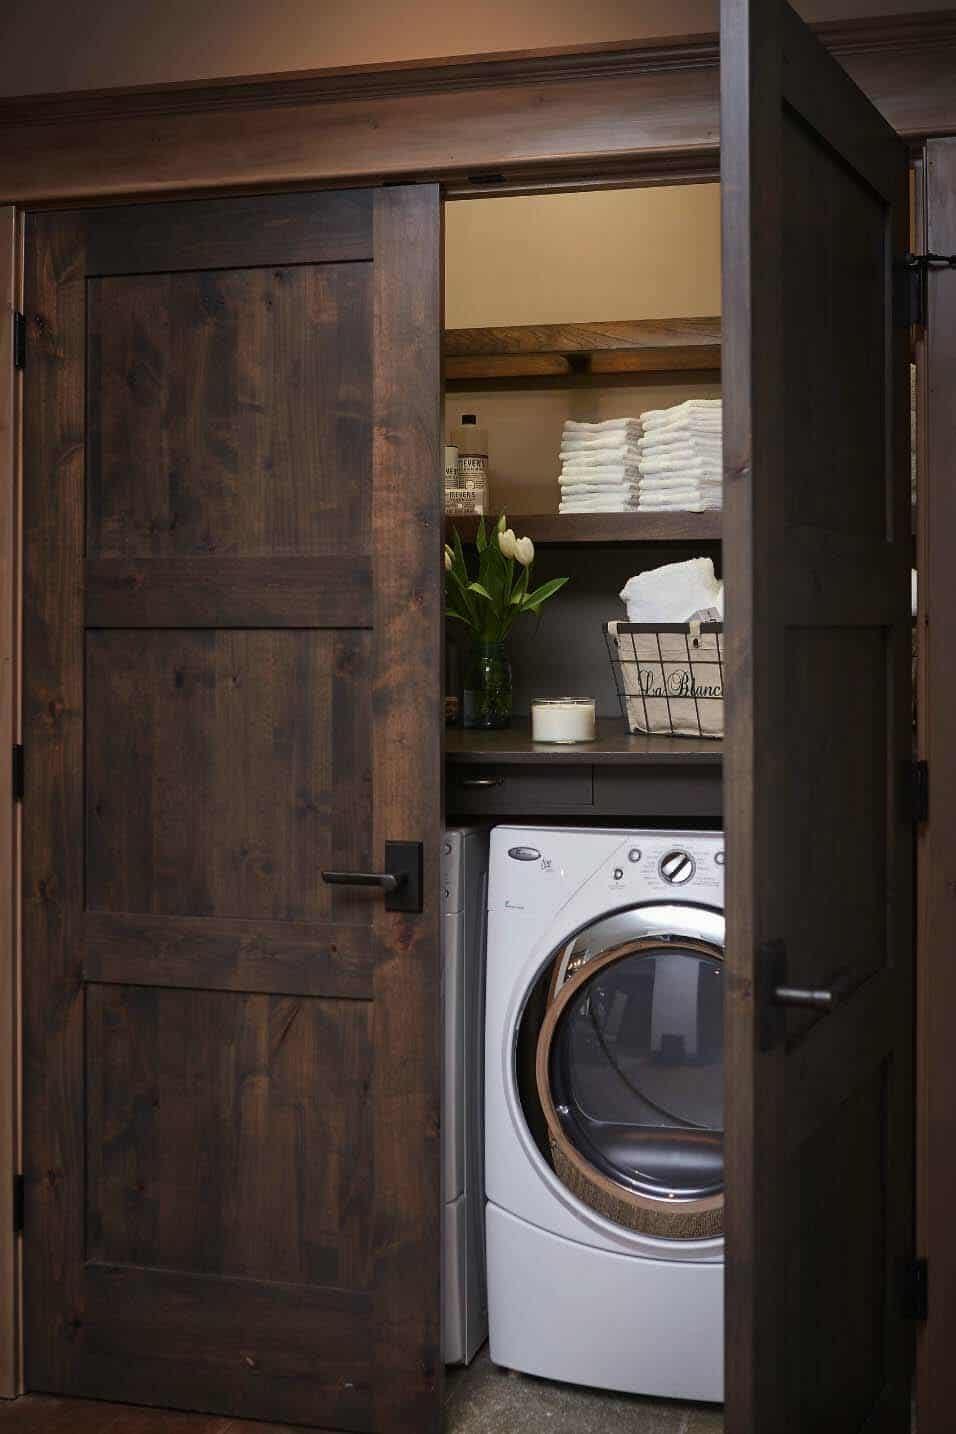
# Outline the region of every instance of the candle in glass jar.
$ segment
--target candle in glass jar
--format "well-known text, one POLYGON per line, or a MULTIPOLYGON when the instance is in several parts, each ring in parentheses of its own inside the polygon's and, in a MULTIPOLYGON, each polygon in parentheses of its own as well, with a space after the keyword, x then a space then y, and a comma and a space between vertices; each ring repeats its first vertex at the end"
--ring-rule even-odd
POLYGON ((562 697, 553 699, 535 699, 531 704, 532 726, 532 740, 537 742, 566 743, 587 742, 595 740, 596 734, 595 702, 593 698, 562 697))

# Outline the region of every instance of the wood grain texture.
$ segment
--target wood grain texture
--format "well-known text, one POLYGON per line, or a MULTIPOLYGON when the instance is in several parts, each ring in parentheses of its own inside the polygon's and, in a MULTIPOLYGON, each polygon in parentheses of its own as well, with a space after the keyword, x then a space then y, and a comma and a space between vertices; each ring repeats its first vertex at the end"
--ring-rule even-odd
MULTIPOLYGON (((19 895, 17 878, 19 855, 19 816, 13 790, 11 769, 5 765, 0 766, 0 911, 0 1111, 0 1398, 11 1398, 20 1391, 20 1239, 14 1232, 13 1176, 20 1168, 20 1105, 19 1074, 20 1056, 19 895)), ((19 738, 20 484, 20 408, 21 386, 14 368, 12 323, 5 320, 0 328, 0 752, 9 751, 19 738)), ((22 271, 21 221, 12 208, 0 209, 0 312, 8 316, 19 306, 22 271)))
POLYGON ((892 326, 892 264, 907 248, 905 150, 785 5, 726 0, 722 12, 722 136, 726 640, 728 670, 725 754, 728 847, 727 1176, 726 1426, 729 1434, 773 1427, 783 1434, 863 1428, 902 1431, 909 1425, 909 1333, 900 1316, 899 1263, 911 1249, 911 832, 898 778, 910 753, 908 568, 907 333, 892 326), (767 978, 760 943, 776 939, 785 943, 789 983, 835 987, 842 1001, 826 1020, 786 1011, 776 1040, 768 1040, 761 1010, 767 978))
POLYGON ((446 357, 501 355, 510 354, 571 353, 580 354, 607 351, 681 349, 687 346, 720 348, 720 318, 698 319, 636 320, 547 325, 530 325, 446 330, 444 334, 444 352, 446 357))
MULTIPOLYGON (((257 556, 365 555, 369 536, 371 267, 365 263, 250 267, 256 252, 240 268, 97 278, 88 285, 87 549, 89 557, 257 556)), ((116 264, 123 268, 137 251, 142 219, 127 226, 128 209, 98 212, 101 230, 110 215, 116 264)), ((272 224, 274 203, 221 201, 239 206, 240 236, 258 215, 258 246, 278 227, 280 240, 293 223, 272 224)), ((313 224, 320 229, 328 205, 335 216, 339 196, 305 196, 313 224)), ((176 218, 168 243, 188 232, 187 220, 176 218)))
POLYGON ((66 1390, 74 1379, 78 1346, 70 1334, 84 1302, 78 1253, 83 1248, 83 998, 79 920, 83 902, 83 563, 85 220, 77 215, 32 217, 27 224, 25 294, 31 318, 31 380, 24 407, 24 660, 23 723, 26 777, 32 803, 23 820, 23 881, 24 1157, 26 1222, 32 1234, 24 1247, 25 1382, 28 1388, 66 1390))
POLYGON ((88 989, 86 1007, 88 1163, 87 1170, 87 1260, 312 1287, 368 1288, 372 1179, 368 1087, 371 1074, 371 1007, 364 1001, 305 1000, 291 996, 94 984, 88 989), (211 1189, 219 1192, 226 1209, 207 1199, 211 1189), (218 1054, 210 1060, 211 1034, 218 1054))
MULTIPOLYGON (((31 220, 30 500, 26 518, 26 750, 32 793, 25 850, 28 1228, 27 1377, 31 1387, 340 1429, 416 1434, 437 1427, 440 1388, 440 992, 438 858, 441 818, 440 206, 435 187, 406 187, 377 194, 372 262, 257 268, 274 201, 251 200, 262 229, 204 286, 170 239, 169 272, 135 278, 88 273, 85 214, 31 220), (322 883, 322 868, 369 870, 389 838, 424 841, 427 901, 421 917, 386 915, 377 894, 322 883), (269 305, 281 311, 281 340, 259 352, 255 339, 269 305), (150 447, 166 416, 178 435, 174 464, 150 447)), ((119 267, 142 231, 139 219, 119 210, 95 218, 119 267)))
POLYGON ((224 1417, 84 1399, 74 1399, 40 1395, 27 1395, 15 1401, 0 1403, 0 1428, 16 1430, 18 1434, 297 1434, 301 1427, 245 1420, 237 1421, 224 1417))
POLYGON ((445 734, 446 759, 451 763, 484 764, 540 762, 550 767, 570 764, 657 765, 721 765, 722 742, 715 740, 653 736, 629 733, 623 718, 600 718, 598 724, 598 735, 594 742, 562 745, 532 742, 529 722, 515 720, 508 730, 482 732, 449 727, 445 734))
POLYGON ((310 922, 356 916, 355 892, 323 885, 321 868, 365 869, 373 854, 367 848, 371 812, 370 638, 365 634, 333 634, 317 631, 111 631, 87 632, 86 904, 92 910, 190 917, 200 916, 310 922))
POLYGON ((370 628, 372 621, 371 565, 367 557, 338 556, 265 558, 208 556, 198 557, 126 559, 94 559, 86 562, 86 622, 91 628, 270 628, 286 626, 355 629, 370 628))
POLYGON ((170 204, 159 211, 138 206, 90 214, 87 269, 90 275, 122 274, 128 276, 263 265, 268 269, 299 264, 323 264, 372 259, 371 195, 365 190, 341 190, 319 197, 304 192, 274 196, 265 222, 262 207, 255 197, 245 203, 220 199, 170 204))
POLYGON ((378 1428, 399 1434, 438 1434, 441 1419, 440 1284, 440 1061, 441 999, 438 883, 442 814, 443 629, 440 328, 442 311, 440 195, 435 185, 386 187, 376 192, 374 228, 376 253, 373 537, 375 606, 373 719, 374 857, 380 862, 386 840, 420 840, 424 847, 424 911, 416 917, 377 911, 374 930, 389 956, 376 970, 374 1012, 376 1201, 374 1214, 375 1328, 372 1358, 376 1373, 374 1405, 378 1428))
MULTIPOLYGON (((455 183, 489 170, 519 181, 525 192, 552 177, 560 185, 572 174, 593 181, 596 163, 611 182, 714 175, 719 127, 718 45, 714 35, 565 51, 523 53, 219 82, 3 101, 0 112, 8 137, 0 164, 0 196, 7 201, 38 202, 98 195, 155 195, 236 187, 286 187, 420 175, 455 183), (236 143, 236 123, 242 124, 242 145, 236 143)), ((901 134, 918 136, 956 131, 952 75, 956 46, 956 28, 949 14, 820 27, 825 42, 901 134)))
POLYGON ((374 968, 382 953, 376 951, 367 926, 233 919, 133 915, 122 913, 87 912, 84 921, 83 975, 86 981, 131 985, 254 992, 371 1000, 374 968))
MULTIPOLYGON (((950 1354, 956 1322, 956 1251, 951 1214, 952 1191, 956 1182, 952 1035, 947 1013, 956 998, 956 973, 952 959, 953 863, 956 822, 948 796, 956 782, 956 756, 950 736, 956 654, 948 599, 952 588, 952 555, 956 541, 956 414, 950 401, 952 376, 956 368, 956 276, 940 272, 928 281, 928 319, 919 354, 919 379, 924 438, 918 475, 919 571, 920 756, 928 761, 934 787, 930 820, 920 828, 918 843, 919 902, 918 913, 919 1028, 918 1059, 919 1194, 918 1253, 931 1256, 934 1274, 929 1293, 931 1319, 919 1328, 917 1343, 917 1415, 920 1429, 944 1429, 956 1398, 956 1368, 950 1354)), ((956 252, 956 142, 935 139, 926 146, 924 228, 918 239, 922 247, 956 252)))
POLYGON ((444 341, 444 372, 447 380, 510 378, 524 376, 577 375, 583 372, 661 372, 720 368, 720 318, 699 319, 646 320, 445 330, 444 341))

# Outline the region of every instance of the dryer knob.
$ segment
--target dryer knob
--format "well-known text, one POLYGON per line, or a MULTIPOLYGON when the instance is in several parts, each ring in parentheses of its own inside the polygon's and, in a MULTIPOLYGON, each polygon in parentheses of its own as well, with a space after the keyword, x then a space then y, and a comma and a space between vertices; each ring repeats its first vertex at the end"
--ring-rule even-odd
POLYGON ((659 870, 661 877, 672 884, 682 884, 691 879, 695 870, 695 863, 690 854, 682 850, 674 850, 664 855, 659 864, 659 870))

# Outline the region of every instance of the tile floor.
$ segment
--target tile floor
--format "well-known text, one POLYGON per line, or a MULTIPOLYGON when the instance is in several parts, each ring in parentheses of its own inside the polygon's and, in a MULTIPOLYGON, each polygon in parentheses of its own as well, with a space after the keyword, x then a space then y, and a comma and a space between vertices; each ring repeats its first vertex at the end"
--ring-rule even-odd
POLYGON ((446 1382, 445 1434, 722 1434, 723 1420, 720 1406, 694 1405, 614 1394, 539 1379, 500 1370, 490 1362, 486 1346, 467 1369, 450 1370, 446 1382))

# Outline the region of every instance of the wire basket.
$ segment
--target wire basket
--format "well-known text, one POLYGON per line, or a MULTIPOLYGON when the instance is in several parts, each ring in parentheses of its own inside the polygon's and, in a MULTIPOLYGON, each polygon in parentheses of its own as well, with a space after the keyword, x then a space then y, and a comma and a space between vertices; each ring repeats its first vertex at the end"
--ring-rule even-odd
POLYGON ((632 733, 720 739, 724 734, 723 623, 694 621, 689 623, 657 624, 610 622, 606 625, 605 639, 623 714, 632 733))

